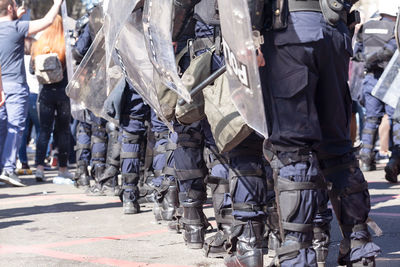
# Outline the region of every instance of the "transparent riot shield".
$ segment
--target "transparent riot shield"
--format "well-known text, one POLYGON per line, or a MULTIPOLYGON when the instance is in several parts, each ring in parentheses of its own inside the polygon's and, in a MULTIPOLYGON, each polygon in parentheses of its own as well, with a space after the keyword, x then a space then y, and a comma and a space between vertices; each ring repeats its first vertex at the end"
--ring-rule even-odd
POLYGON ((173 3, 173 0, 146 0, 143 13, 143 23, 146 45, 150 60, 156 70, 160 76, 163 83, 169 88, 174 91, 187 102, 191 102, 191 96, 179 76, 175 56, 172 40, 173 3))
POLYGON ((173 129, 171 124, 164 116, 158 99, 156 90, 153 83, 153 72, 154 68, 148 56, 143 33, 142 13, 139 9, 131 15, 119 35, 116 45, 116 49, 119 61, 129 82, 142 97, 145 101, 148 104, 153 108, 157 115, 171 130, 173 129))
POLYGON ((392 58, 388 64, 373 90, 372 89, 372 94, 376 97, 394 108, 396 108, 399 101, 400 95, 400 61, 399 50, 396 51, 392 58))
POLYGON ((397 18, 395 28, 395 36, 397 44, 398 49, 400 49, 400 7, 399 5, 399 9, 397 13, 397 18))
POLYGON ((75 62, 72 55, 72 48, 74 41, 74 40, 73 36, 76 23, 76 20, 68 16, 66 1, 65 0, 62 4, 61 9, 62 18, 63 22, 64 34, 66 46, 66 66, 67 70, 68 80, 71 80, 73 75, 75 66, 75 62))
POLYGON ((349 87, 352 99, 352 100, 357 101, 359 100, 359 97, 362 93, 362 85, 364 77, 364 64, 365 63, 352 61, 351 64, 349 71, 349 87))
MULTIPOLYGON (((61 11, 63 23, 64 34, 66 46, 66 65, 68 80, 72 79, 76 66, 75 60, 73 59, 72 52, 72 48, 75 41, 74 38, 74 31, 76 23, 76 20, 70 17, 68 14, 66 1, 64 1, 61 6, 61 11)), ((84 107, 80 104, 71 98, 70 97, 71 109, 71 113, 73 118, 81 121, 85 121, 85 116, 84 107)))
POLYGON ((119 0, 118 3, 112 1, 106 0, 103 4, 105 14, 104 27, 105 41, 105 45, 107 61, 107 66, 110 62, 112 57, 112 51, 115 46, 116 39, 124 25, 126 21, 129 17, 139 0, 119 0))
POLYGON ((232 99, 239 112, 249 126, 267 138, 268 136, 266 116, 264 106, 263 97, 256 55, 256 45, 253 39, 253 34, 251 28, 250 16, 248 7, 247 0, 218 0, 219 13, 220 17, 223 40, 223 46, 229 84, 232 99))
MULTIPOLYGON (((118 36, 120 32, 126 21, 129 17, 139 0, 121 0, 117 2, 107 0, 103 2, 104 18, 104 24, 103 29, 105 37, 106 64, 107 73, 112 72, 111 68, 115 65, 113 61, 113 51, 115 47, 115 43, 118 36)), ((112 86, 109 74, 106 79, 107 86, 108 88, 112 86)))
POLYGON ((114 65, 107 74, 106 67, 105 44, 104 32, 101 28, 79 66, 75 72, 72 79, 65 90, 68 96, 79 104, 93 112, 97 116, 102 117, 117 124, 120 123, 106 114, 104 110, 104 103, 112 90, 118 86, 124 86, 125 80, 122 71, 118 65, 114 65), (106 75, 110 76, 110 86, 107 88, 106 79, 106 75))

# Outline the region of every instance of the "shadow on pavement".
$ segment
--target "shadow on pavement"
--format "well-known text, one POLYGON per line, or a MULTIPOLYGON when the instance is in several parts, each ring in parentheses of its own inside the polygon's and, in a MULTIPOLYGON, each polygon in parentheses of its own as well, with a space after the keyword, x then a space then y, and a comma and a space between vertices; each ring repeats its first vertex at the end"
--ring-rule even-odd
POLYGON ((0 222, 0 229, 4 229, 10 227, 24 224, 34 222, 31 220, 18 220, 16 221, 4 222, 0 222))
MULTIPOLYGON (((6 194, 0 194, 0 199, 13 198, 19 197, 23 197, 38 196, 43 195, 43 192, 35 192, 37 193, 23 194, 14 195, 6 194)), ((55 191, 47 191, 46 190, 47 194, 55 193, 55 191)))
POLYGON ((49 205, 40 205, 28 207, 16 208, 12 208, 8 209, 0 210, 0 219, 2 219, 25 216, 54 213, 71 212, 75 212, 92 210, 96 210, 109 208, 122 207, 121 203, 90 204, 86 205, 85 206, 85 202, 63 202, 65 203, 60 203, 49 205))

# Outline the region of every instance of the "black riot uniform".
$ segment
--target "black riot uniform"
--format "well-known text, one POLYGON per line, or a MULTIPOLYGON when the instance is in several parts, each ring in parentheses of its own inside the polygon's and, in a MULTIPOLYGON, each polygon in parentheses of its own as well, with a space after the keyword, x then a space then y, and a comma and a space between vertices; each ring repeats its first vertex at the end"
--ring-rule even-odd
POLYGON ((352 54, 350 33, 344 22, 348 19, 347 13, 353 1, 323 1, 308 0, 304 1, 288 0, 286 5, 271 6, 274 15, 286 15, 277 21, 276 18, 271 19, 272 23, 264 35, 265 43, 262 49, 267 65, 262 72, 263 88, 268 103, 266 113, 271 121, 270 138, 265 144, 265 149, 274 171, 281 231, 282 245, 276 252, 281 266, 314 266, 322 261, 319 257, 318 248, 312 245, 314 235, 313 231, 320 205, 326 202, 326 197, 320 196, 325 190, 325 183, 329 184, 329 194, 343 234, 338 261, 340 265, 357 266, 374 266, 374 258, 381 251, 372 241, 366 224, 370 207, 370 203, 367 183, 360 170, 351 145, 349 127, 351 111, 351 99, 347 83, 347 76, 349 59, 352 54), (336 8, 332 10, 332 2, 336 2, 336 8))

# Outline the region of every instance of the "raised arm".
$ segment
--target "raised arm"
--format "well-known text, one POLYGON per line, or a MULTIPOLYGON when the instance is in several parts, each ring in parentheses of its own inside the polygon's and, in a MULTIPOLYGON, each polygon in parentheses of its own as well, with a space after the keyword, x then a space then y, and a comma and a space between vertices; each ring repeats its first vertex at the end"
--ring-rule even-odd
POLYGON ((46 15, 43 18, 29 22, 29 26, 28 35, 32 35, 45 29, 51 25, 59 11, 61 4, 63 0, 52 0, 54 1, 53 5, 46 15))

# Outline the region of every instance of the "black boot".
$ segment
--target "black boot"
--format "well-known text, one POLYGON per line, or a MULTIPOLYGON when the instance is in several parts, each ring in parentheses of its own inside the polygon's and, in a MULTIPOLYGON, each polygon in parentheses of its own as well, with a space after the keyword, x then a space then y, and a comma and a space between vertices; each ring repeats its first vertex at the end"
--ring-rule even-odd
POLYGON ((207 180, 207 183, 211 189, 215 218, 216 219, 218 232, 214 235, 206 239, 203 247, 206 257, 215 258, 221 258, 227 255, 226 245, 228 238, 231 234, 231 230, 232 224, 234 219, 232 215, 232 209, 230 205, 228 207, 224 206, 224 202, 225 194, 229 194, 229 184, 228 180, 219 177, 209 176, 207 180))
POLYGON ((360 154, 361 160, 361 167, 360 167, 363 172, 373 171, 377 169, 376 168, 375 156, 373 152, 372 155, 360 154))
POLYGON ((318 227, 314 226, 313 230, 314 234, 313 243, 313 247, 316 253, 316 256, 318 267, 324 267, 325 265, 326 259, 328 255, 328 250, 330 242, 330 229, 325 229, 321 227, 318 227))
POLYGON ((279 217, 275 201, 275 198, 271 198, 267 205, 267 214, 268 214, 266 223, 267 237, 268 242, 267 246, 268 252, 268 256, 269 258, 273 258, 276 256, 276 252, 280 245, 281 244, 279 226, 279 217))
POLYGON ((178 194, 178 189, 176 184, 172 184, 176 182, 175 181, 171 181, 172 183, 168 186, 167 190, 162 193, 162 195, 158 194, 155 198, 155 203, 153 211, 156 220, 159 221, 163 220, 166 221, 172 221, 176 211, 179 205, 178 194))
POLYGON ((90 178, 91 178, 88 171, 88 166, 87 162, 83 161, 78 161, 77 171, 75 173, 74 181, 74 185, 77 187, 81 186, 86 187, 90 186, 90 178))
POLYGON ((263 267, 263 253, 262 248, 264 232, 265 227, 263 223, 258 221, 250 221, 245 222, 241 222, 233 226, 232 230, 231 243, 231 250, 232 254, 225 258, 225 265, 229 267, 263 267))
POLYGON ((96 196, 101 189, 102 185, 101 179, 104 173, 105 169, 105 165, 103 164, 95 164, 95 165, 92 169, 92 176, 93 178, 94 176, 95 184, 88 189, 86 193, 89 196, 96 196))
POLYGON ((135 186, 124 186, 122 193, 122 196, 121 196, 123 204, 123 213, 126 214, 136 214, 140 212, 140 206, 138 202, 139 192, 137 187, 135 186))
POLYGON ((180 206, 175 210, 175 214, 174 214, 172 219, 168 224, 168 229, 172 232, 176 232, 177 234, 181 234, 184 227, 183 222, 182 224, 183 214, 183 208, 184 207, 180 206))
POLYGON ((400 172, 400 157, 394 157, 392 156, 389 161, 385 167, 385 178, 388 182, 393 183, 397 183, 398 181, 397 175, 398 176, 400 172))
POLYGON ((96 179, 96 183, 94 187, 91 188, 90 192, 88 192, 89 197, 90 196, 118 196, 119 194, 118 179, 117 174, 118 176, 118 169, 114 166, 110 165, 109 164, 103 172, 102 170, 101 176, 99 180, 96 179))
POLYGON ((195 249, 201 249, 203 246, 205 235, 206 230, 210 224, 209 224, 205 215, 203 211, 203 204, 206 198, 206 193, 199 191, 191 190, 189 193, 185 192, 179 192, 179 200, 183 208, 183 216, 182 221, 184 228, 184 237, 185 243, 188 248, 195 249))

